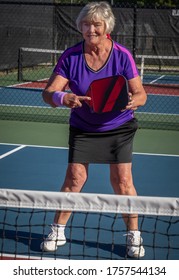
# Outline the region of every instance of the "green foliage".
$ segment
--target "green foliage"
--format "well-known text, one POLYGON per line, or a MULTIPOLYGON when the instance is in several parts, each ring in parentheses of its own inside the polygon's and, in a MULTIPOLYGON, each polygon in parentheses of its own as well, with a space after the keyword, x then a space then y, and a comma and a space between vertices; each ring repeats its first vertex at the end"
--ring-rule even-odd
MULTIPOLYGON (((179 0, 126 0, 128 1, 120 0, 110 0, 106 1, 109 2, 111 4, 122 4, 127 6, 130 4, 131 6, 135 4, 140 7, 156 7, 154 8, 161 7, 166 7, 171 8, 169 7, 176 8, 178 5, 179 7, 179 0)), ((63 4, 85 4, 89 2, 95 2, 95 0, 58 0, 54 0, 54 3, 63 4)))

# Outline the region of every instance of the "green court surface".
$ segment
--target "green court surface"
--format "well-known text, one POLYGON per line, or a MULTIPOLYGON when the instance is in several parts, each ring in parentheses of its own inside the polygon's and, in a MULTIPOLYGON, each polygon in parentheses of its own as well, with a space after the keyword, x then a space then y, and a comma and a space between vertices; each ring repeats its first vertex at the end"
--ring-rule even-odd
MULTIPOLYGON (((18 144, 37 145, 48 146, 67 147, 68 145, 68 125, 64 124, 46 123, 32 122, 12 121, 0 120, 0 143, 11 143, 18 144)), ((139 129, 137 132, 134 143, 134 152, 143 153, 171 154, 179 155, 179 131, 158 130, 146 129, 139 129)))

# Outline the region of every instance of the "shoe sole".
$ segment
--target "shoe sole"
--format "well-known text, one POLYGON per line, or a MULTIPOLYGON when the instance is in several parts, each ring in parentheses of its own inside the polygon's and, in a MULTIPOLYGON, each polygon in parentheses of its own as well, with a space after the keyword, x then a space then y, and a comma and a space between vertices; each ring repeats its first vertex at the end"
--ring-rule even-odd
POLYGON ((62 246, 66 244, 66 240, 60 240, 62 241, 57 241, 57 247, 60 246, 62 246))
POLYGON ((43 241, 40 245, 40 249, 43 251, 50 252, 56 251, 58 247, 58 246, 62 246, 66 244, 66 240, 60 240, 62 241, 57 241, 55 244, 55 248, 51 249, 47 248, 44 243, 43 241))
POLYGON ((141 249, 140 251, 139 249, 139 254, 136 254, 130 255, 128 251, 127 255, 131 258, 141 258, 145 256, 145 249, 141 249))

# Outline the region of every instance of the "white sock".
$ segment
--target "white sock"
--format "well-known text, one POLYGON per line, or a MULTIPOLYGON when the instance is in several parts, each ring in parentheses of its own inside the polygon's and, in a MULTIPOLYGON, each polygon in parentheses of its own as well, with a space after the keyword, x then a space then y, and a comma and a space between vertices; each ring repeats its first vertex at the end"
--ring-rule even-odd
POLYGON ((140 237, 141 233, 140 231, 136 230, 130 230, 129 229, 128 234, 131 234, 135 236, 136 237, 140 237))
POLYGON ((58 230, 59 231, 64 231, 66 226, 66 225, 59 224, 55 223, 52 224, 52 225, 54 229, 58 230))

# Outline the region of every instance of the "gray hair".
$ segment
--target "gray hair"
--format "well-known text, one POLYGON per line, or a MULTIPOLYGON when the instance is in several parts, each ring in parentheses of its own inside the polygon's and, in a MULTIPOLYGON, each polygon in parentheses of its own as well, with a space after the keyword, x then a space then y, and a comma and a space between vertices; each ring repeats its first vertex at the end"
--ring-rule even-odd
POLYGON ((76 20, 76 24, 79 31, 81 32, 81 29, 82 21, 86 20, 89 21, 98 19, 103 20, 104 20, 106 28, 105 32, 110 34, 113 31, 115 23, 115 18, 110 5, 107 2, 103 1, 101 2, 91 2, 89 3, 85 6, 84 7, 79 14, 76 20))

